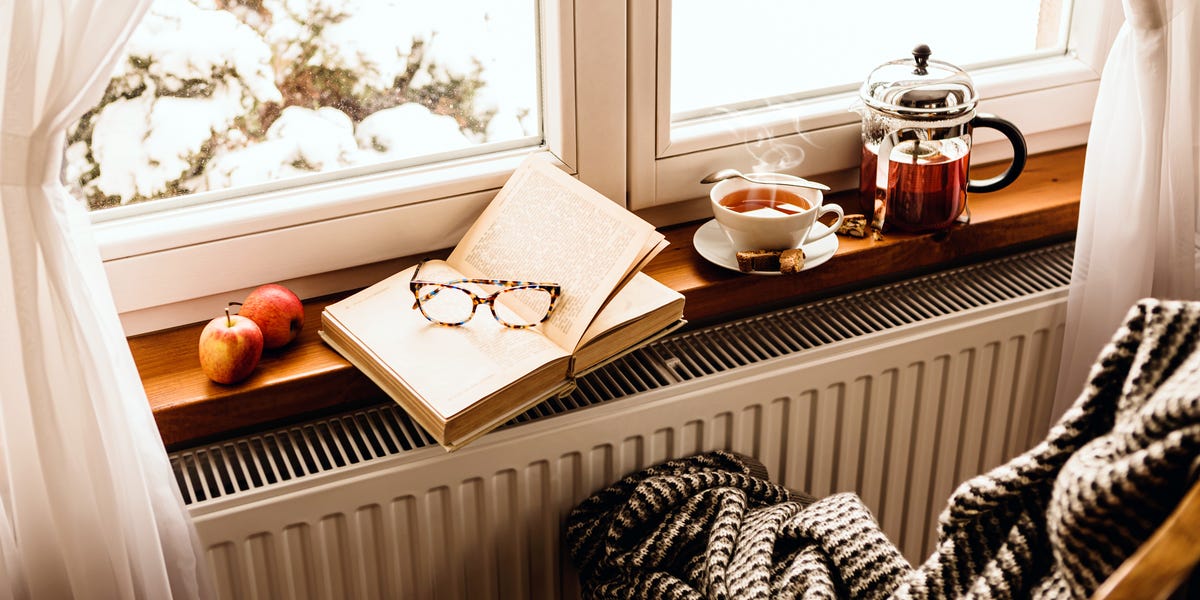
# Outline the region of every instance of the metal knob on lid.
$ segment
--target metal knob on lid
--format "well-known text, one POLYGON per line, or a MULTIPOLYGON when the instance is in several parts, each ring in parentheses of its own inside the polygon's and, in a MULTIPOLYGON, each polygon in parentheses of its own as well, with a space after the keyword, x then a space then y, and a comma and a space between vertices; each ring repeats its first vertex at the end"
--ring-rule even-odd
POLYGON ((888 62, 873 70, 860 89, 860 96, 866 106, 889 116, 910 119, 923 119, 936 120, 960 116, 974 111, 978 100, 972 79, 967 73, 957 66, 930 58, 932 52, 927 45, 922 44, 913 49, 912 57, 888 62))
POLYGON ((925 44, 921 44, 914 48, 912 52, 916 66, 913 72, 916 75, 927 75, 928 59, 932 52, 930 48, 925 44))

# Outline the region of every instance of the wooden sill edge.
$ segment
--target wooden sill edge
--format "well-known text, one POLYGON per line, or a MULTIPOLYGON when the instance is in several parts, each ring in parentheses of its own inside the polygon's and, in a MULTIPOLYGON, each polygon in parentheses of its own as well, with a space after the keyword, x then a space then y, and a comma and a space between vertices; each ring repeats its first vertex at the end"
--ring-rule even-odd
MULTIPOLYGON (((735 273, 708 263, 693 250, 691 240, 702 221, 663 228, 671 245, 644 269, 648 274, 686 295, 685 315, 694 327, 764 310, 805 301, 1042 244, 1073 237, 1078 215, 1084 153, 1083 147, 1031 156, 1020 179, 1004 191, 971 196, 972 222, 940 236, 889 234, 881 241, 840 237, 837 255, 825 265, 795 276, 763 277, 735 273)), ((321 341, 317 333, 322 308, 347 294, 306 300, 305 327, 300 337, 286 348, 267 352, 251 378, 232 387, 213 383, 200 372, 195 350, 203 323, 132 337, 128 340, 164 443, 172 449, 233 435, 268 424, 375 403, 386 398, 376 386, 321 341)), ((858 212, 850 193, 831 196, 852 212, 858 212)))

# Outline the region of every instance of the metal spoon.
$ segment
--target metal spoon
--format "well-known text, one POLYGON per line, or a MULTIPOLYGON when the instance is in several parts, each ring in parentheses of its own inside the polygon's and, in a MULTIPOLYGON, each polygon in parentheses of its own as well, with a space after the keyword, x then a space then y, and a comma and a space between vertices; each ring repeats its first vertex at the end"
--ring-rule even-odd
POLYGON ((816 189, 829 192, 831 188, 823 184, 799 178, 796 180, 789 180, 769 181, 755 178, 746 175, 734 169, 722 169, 705 176, 700 183, 708 184, 735 177, 744 179, 750 182, 765 185, 784 185, 816 189))

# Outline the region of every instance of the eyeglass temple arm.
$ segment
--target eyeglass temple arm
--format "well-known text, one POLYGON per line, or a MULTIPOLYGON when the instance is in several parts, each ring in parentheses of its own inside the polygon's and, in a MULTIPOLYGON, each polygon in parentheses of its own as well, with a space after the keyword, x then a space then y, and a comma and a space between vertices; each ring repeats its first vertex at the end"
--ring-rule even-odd
MULTIPOLYGON (((456 285, 465 283, 469 283, 481 285, 493 285, 507 288, 522 287, 545 288, 555 288, 561 290, 561 285, 553 282, 542 282, 507 280, 472 279, 457 279, 439 283, 443 285, 456 285)), ((419 282, 422 283, 434 283, 432 282, 419 282)))
POLYGON ((413 293, 414 297, 414 302, 412 309, 418 309, 421 302, 429 299, 438 292, 438 288, 435 287, 433 290, 422 297, 418 292, 418 288, 415 284, 426 283, 418 280, 419 271, 422 266, 431 259, 425 258, 418 262, 410 281, 410 289, 413 293))
MULTIPOLYGON (((421 302, 429 300, 439 292, 441 288, 437 287, 433 287, 430 291, 422 295, 418 293, 417 289, 413 288, 410 288, 414 295, 414 303, 412 308, 416 310, 421 302)), ((423 284, 427 282, 418 282, 414 281, 413 283, 419 283, 423 284)))

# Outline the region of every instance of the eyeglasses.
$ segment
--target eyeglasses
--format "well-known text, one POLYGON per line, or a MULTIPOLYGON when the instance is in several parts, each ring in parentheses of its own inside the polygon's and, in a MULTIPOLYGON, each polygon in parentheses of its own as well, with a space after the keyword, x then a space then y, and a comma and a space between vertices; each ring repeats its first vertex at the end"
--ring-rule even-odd
POLYGON ((457 279, 445 282, 418 280, 419 271, 427 259, 418 264, 409 285, 415 299, 413 309, 418 309, 427 320, 440 325, 458 326, 470 321, 479 305, 487 305, 494 318, 504 326, 518 329, 531 327, 548 319, 560 294, 560 284, 488 279, 457 279), (480 296, 463 287, 462 284, 470 284, 501 287, 494 294, 480 296), (496 302, 503 298, 502 310, 497 310, 496 302))

